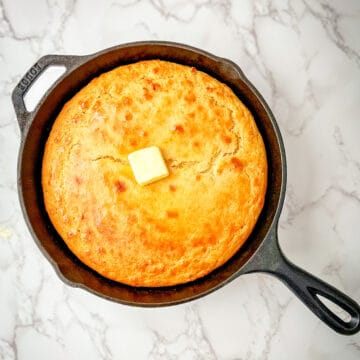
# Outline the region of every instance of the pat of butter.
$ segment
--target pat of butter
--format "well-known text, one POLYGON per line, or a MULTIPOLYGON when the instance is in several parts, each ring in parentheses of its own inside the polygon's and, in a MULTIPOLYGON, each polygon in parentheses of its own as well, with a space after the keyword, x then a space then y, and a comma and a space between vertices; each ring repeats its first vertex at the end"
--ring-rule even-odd
POLYGON ((169 175, 169 172, 166 165, 159 148, 155 146, 144 148, 131 153, 127 156, 134 175, 137 182, 141 185, 146 185, 166 177, 169 175))

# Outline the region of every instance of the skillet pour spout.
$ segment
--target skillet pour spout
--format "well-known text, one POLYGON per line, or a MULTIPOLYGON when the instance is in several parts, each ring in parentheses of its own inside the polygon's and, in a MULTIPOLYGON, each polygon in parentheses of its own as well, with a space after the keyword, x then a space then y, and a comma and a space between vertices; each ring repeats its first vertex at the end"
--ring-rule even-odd
POLYGON ((54 267, 61 279, 69 285, 79 287, 104 298, 121 303, 136 306, 161 306, 178 304, 203 296, 223 286, 240 275, 256 272, 264 272, 272 275, 279 279, 317 316, 330 327, 339 333, 349 335, 360 331, 360 307, 356 302, 338 290, 291 263, 283 254, 280 248, 277 235, 277 226, 284 199, 286 182, 286 163, 284 147, 278 126, 272 113, 263 98, 235 63, 190 46, 170 42, 150 41, 125 44, 107 49, 91 55, 81 56, 48 55, 41 58, 33 65, 16 86, 12 94, 12 99, 21 132, 21 143, 18 161, 18 190, 20 203, 25 220, 35 241, 44 255, 54 267), (264 207, 255 228, 242 248, 225 264, 208 275, 195 281, 182 285, 159 288, 137 288, 111 281, 101 276, 80 262, 70 251, 54 228, 45 210, 41 182, 41 166, 45 143, 55 118, 65 103, 93 78, 120 65, 132 63, 148 59, 162 59, 198 68, 228 85, 252 113, 264 140, 268 159, 268 187, 264 207), (66 67, 64 73, 44 95, 33 111, 27 111, 24 102, 24 96, 42 72, 49 67, 59 65, 66 67), (338 306, 350 316, 348 321, 343 320, 322 301, 320 297, 325 298, 338 306))

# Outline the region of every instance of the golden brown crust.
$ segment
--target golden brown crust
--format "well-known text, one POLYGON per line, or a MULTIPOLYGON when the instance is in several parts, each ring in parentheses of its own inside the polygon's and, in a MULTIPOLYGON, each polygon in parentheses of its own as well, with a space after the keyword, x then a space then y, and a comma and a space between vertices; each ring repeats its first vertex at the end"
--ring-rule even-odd
POLYGON ((188 282, 207 274, 227 261, 243 244, 254 227, 264 202, 267 178, 267 162, 263 141, 251 114, 229 88, 212 77, 193 68, 159 60, 150 60, 119 67, 94 79, 71 99, 64 107, 55 122, 46 144, 42 170, 42 183, 46 208, 52 222, 70 249, 87 265, 108 278, 134 286, 165 286, 188 282), (159 146, 170 170, 170 177, 146 186, 139 186, 134 179, 127 158, 128 153, 149 146, 159 146))

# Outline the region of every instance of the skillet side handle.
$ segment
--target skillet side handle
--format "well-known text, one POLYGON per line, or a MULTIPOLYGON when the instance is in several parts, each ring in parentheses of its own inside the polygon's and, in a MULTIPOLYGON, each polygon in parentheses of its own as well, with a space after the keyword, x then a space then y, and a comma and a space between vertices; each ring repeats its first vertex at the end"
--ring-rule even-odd
POLYGON ((284 283, 310 310, 332 329, 341 334, 350 335, 357 333, 360 329, 360 306, 352 299, 332 286, 328 284, 293 264, 286 258, 282 252, 278 242, 277 228, 269 235, 270 237, 259 250, 247 268, 245 266, 245 272, 249 273, 254 272, 263 272, 268 273, 276 277, 284 283), (322 296, 331 302, 337 305, 350 316, 350 321, 345 321, 338 316, 321 301, 318 296, 322 296))
POLYGON ((24 96, 44 70, 49 66, 64 66, 66 69, 57 81, 69 73, 75 65, 81 64, 88 56, 75 56, 71 55, 67 56, 61 55, 46 55, 39 59, 26 73, 15 87, 12 93, 12 100, 21 133, 23 133, 27 124, 30 120, 33 113, 27 110, 24 101, 24 96))

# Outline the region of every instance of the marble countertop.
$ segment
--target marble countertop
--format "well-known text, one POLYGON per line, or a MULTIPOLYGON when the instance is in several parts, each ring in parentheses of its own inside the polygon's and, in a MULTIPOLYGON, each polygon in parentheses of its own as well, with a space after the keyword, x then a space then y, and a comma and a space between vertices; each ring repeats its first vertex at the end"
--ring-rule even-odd
POLYGON ((282 284, 272 277, 260 274, 243 276, 204 298, 179 306, 151 309, 135 308, 110 302, 63 283, 35 245, 22 217, 17 197, 16 170, 20 135, 10 98, 13 87, 36 60, 46 54, 88 54, 114 45, 132 41, 156 39, 180 42, 198 47, 236 62, 264 96, 274 113, 284 138, 288 164, 288 184, 285 204, 280 220, 279 236, 282 249, 292 261, 342 290, 356 300, 360 302, 360 106, 360 2, 333 0, 244 1, 216 0, 89 1, 81 0, 1 0, 0 5, 0 315, 0 359, 209 359, 233 360, 238 359, 360 359, 360 335, 340 336, 322 323, 282 284))

